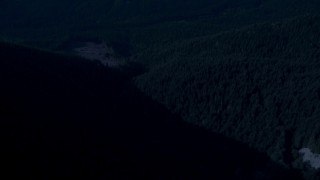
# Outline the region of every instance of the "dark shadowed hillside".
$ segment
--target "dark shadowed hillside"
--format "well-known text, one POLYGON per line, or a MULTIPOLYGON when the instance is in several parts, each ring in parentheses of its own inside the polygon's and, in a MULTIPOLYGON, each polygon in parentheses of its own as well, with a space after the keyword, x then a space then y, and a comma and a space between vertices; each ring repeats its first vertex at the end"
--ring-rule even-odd
POLYGON ((163 107, 147 98, 126 83, 126 79, 120 74, 81 59, 42 52, 35 50, 7 44, 0 44, 1 108, 1 134, 2 152, 1 159, 2 171, 1 176, 9 175, 13 178, 38 179, 76 178, 85 179, 102 179, 109 178, 113 179, 132 178, 163 179, 208 179, 213 178, 232 179, 268 179, 299 178, 269 159, 264 155, 238 142, 182 122, 178 117, 172 115, 163 107))

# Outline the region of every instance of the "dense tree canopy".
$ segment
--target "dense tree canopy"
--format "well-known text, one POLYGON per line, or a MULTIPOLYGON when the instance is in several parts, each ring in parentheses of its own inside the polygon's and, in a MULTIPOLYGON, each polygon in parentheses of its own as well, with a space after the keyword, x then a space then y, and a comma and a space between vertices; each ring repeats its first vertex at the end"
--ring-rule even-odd
POLYGON ((298 157, 298 150, 303 147, 309 147, 319 152, 319 125, 318 120, 319 112, 320 65, 318 61, 320 53, 319 48, 319 18, 308 16, 278 23, 255 25, 238 30, 209 37, 203 37, 176 43, 171 46, 164 47, 154 54, 149 51, 141 57, 143 62, 147 61, 153 63, 149 72, 142 75, 136 79, 136 84, 145 92, 155 99, 163 104, 174 113, 181 115, 187 121, 193 123, 247 143, 256 148, 266 152, 275 159, 287 165, 292 165, 298 157))

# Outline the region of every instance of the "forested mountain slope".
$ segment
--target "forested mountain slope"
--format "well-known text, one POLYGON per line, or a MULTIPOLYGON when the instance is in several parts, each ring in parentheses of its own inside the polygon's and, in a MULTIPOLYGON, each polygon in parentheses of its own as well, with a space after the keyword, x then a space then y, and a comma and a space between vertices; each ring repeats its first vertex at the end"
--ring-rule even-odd
POLYGON ((270 57, 275 57, 285 59, 291 58, 291 61, 295 61, 297 57, 304 57, 308 61, 314 61, 319 55, 319 20, 320 22, 319 16, 307 15, 274 22, 254 24, 240 28, 204 36, 179 40, 164 44, 158 44, 156 48, 151 48, 141 52, 135 59, 151 67, 157 67, 158 63, 162 64, 174 60, 179 61, 179 58, 189 58, 194 56, 199 57, 212 57, 228 55, 232 54, 241 56, 252 57, 261 57, 265 58, 270 57))
POLYGON ((318 120, 320 111, 320 98, 319 94, 320 86, 320 65, 319 61, 320 53, 320 24, 319 17, 309 16, 304 16, 299 18, 273 23, 254 25, 240 29, 210 36, 177 42, 162 48, 157 52, 149 51, 139 58, 143 62, 150 62, 150 71, 137 78, 136 83, 141 90, 149 95, 155 100, 163 104, 174 113, 181 115, 184 120, 247 143, 260 150, 268 153, 270 157, 289 166, 299 166, 299 157, 298 150, 303 147, 308 147, 317 152, 320 151, 319 141, 320 125, 318 120))

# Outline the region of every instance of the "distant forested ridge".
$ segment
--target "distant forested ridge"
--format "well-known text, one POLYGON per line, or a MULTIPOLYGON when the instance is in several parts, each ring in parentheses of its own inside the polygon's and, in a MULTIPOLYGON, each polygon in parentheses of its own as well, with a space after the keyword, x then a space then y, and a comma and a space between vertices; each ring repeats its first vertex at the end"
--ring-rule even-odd
POLYGON ((0 36, 6 38, 7 40, 39 47, 56 48, 62 43, 68 40, 81 37, 94 38, 98 38, 106 40, 120 40, 131 44, 137 48, 144 47, 148 47, 150 44, 181 39, 210 34, 255 23, 278 20, 295 16, 303 15, 307 13, 314 14, 318 13, 319 2, 315 0, 286 0, 282 1, 272 0, 217 0, 213 1, 205 0, 177 0, 173 1, 165 0, 161 1, 157 0, 104 0, 80 1, 70 0, 64 1, 60 0, 56 1, 51 0, 47 1, 33 0, 28 2, 19 0, 2 0, 0 7, 0 36))

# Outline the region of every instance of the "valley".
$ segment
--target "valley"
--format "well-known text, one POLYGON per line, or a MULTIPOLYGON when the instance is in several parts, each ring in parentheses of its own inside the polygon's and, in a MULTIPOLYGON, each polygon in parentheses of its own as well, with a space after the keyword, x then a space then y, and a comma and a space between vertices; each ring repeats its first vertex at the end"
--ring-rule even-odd
POLYGON ((67 53, 75 54, 76 55, 83 58, 93 61, 97 61, 106 66, 115 68, 124 64, 125 63, 122 57, 115 57, 116 55, 112 47, 108 46, 107 44, 103 42, 99 43, 91 42, 72 42, 70 46, 72 47, 71 50, 67 51, 67 53))

